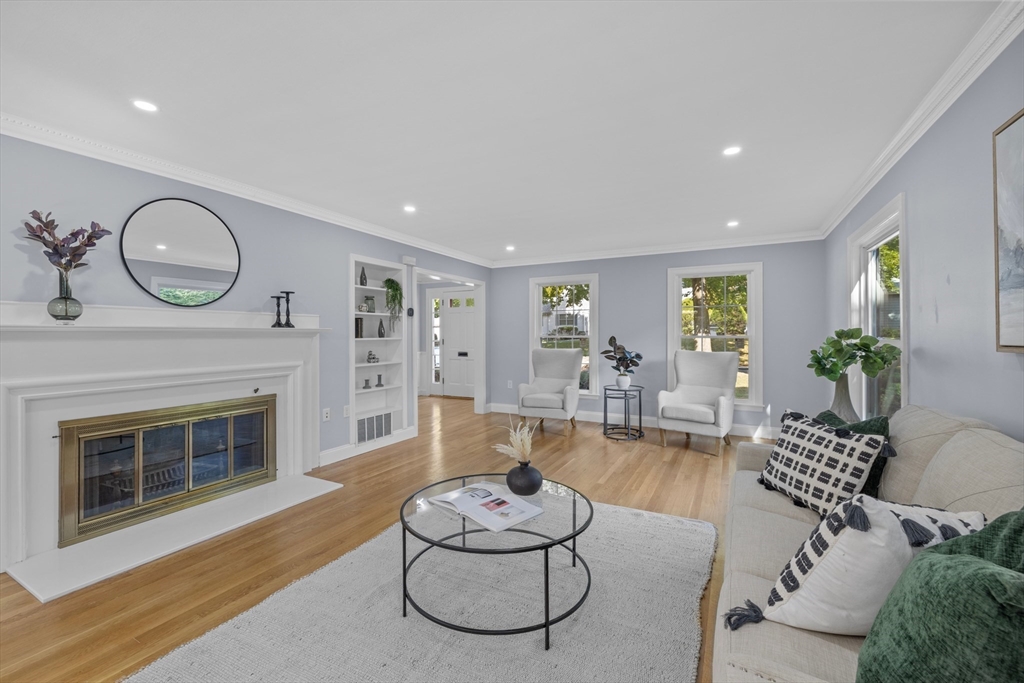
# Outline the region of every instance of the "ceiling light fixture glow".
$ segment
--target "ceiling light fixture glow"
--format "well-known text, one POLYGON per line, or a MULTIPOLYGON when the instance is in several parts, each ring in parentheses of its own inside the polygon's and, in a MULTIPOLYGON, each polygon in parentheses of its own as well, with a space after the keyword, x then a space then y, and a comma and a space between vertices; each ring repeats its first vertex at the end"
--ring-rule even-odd
POLYGON ((509 245, 505 247, 506 251, 510 251, 510 252, 515 250, 515 246, 513 245, 509 245))
POLYGON ((739 222, 734 220, 727 223, 727 227, 734 228, 732 227, 737 227, 739 224, 739 222))
POLYGON ((404 211, 411 214, 416 212, 416 207, 412 205, 405 205, 404 207, 404 211))
POLYGON ((727 148, 723 150, 723 154, 729 156, 735 155, 739 153, 742 149, 742 148, 738 146, 733 146, 727 148))
POLYGON ((155 245, 158 250, 166 250, 167 248, 167 246, 162 244, 158 244, 156 245, 155 245))
POLYGON ((134 100, 133 102, 134 106, 141 110, 148 112, 154 112, 158 111, 158 107, 155 105, 149 102, 141 100, 134 100))
POLYGON ((430 275, 429 277, 434 280, 440 281, 442 279, 439 277, 434 275, 430 275))

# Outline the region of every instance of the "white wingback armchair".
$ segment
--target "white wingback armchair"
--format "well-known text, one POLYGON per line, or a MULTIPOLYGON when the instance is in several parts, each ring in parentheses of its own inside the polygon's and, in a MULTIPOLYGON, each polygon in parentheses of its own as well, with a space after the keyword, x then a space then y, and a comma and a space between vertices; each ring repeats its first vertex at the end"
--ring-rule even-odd
POLYGON ((673 358, 677 385, 674 390, 658 392, 658 426, 661 431, 661 445, 666 446, 666 430, 723 438, 726 444, 730 443, 729 432, 733 424, 736 382, 739 356, 734 352, 707 352, 676 350, 673 358))
POLYGON ((579 402, 579 385, 583 353, 582 349, 533 349, 531 356, 534 378, 532 384, 519 384, 518 395, 518 405, 520 421, 531 417, 540 418, 540 425, 546 417, 564 420, 563 434, 568 437, 569 425, 576 426, 575 416, 579 402))

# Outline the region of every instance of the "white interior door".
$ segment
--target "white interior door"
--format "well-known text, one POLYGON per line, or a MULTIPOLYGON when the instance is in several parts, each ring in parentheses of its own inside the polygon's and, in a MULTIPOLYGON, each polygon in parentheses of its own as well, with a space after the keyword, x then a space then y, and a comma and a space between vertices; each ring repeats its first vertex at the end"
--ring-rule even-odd
POLYGON ((477 319, 474 292, 470 290, 445 290, 441 308, 441 322, 442 392, 444 396, 463 397, 474 397, 476 351, 475 347, 477 319))

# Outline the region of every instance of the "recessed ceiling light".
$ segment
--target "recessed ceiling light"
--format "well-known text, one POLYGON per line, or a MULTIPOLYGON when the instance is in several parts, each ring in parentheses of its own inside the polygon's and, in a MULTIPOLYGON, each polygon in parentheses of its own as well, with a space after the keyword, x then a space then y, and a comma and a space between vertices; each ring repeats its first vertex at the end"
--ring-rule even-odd
POLYGON ((166 250, 167 248, 167 246, 166 245, 158 244, 156 246, 157 249, 162 250, 166 250))
POLYGON ((441 278, 437 276, 433 275, 430 275, 429 277, 434 280, 441 280, 441 278))
POLYGON ((158 111, 158 107, 150 102, 140 100, 133 101, 134 106, 141 110, 148 112, 154 112, 158 111))
POLYGON ((514 245, 509 245, 504 248, 508 251, 514 251, 515 249, 514 245))
POLYGON ((731 156, 739 153, 742 148, 738 146, 733 146, 727 148, 723 150, 723 155, 731 156))
POLYGON ((412 205, 405 205, 404 207, 404 211, 408 213, 415 213, 416 211, 416 207, 412 205))
POLYGON ((737 227, 739 224, 739 222, 734 220, 727 223, 727 227, 737 227))

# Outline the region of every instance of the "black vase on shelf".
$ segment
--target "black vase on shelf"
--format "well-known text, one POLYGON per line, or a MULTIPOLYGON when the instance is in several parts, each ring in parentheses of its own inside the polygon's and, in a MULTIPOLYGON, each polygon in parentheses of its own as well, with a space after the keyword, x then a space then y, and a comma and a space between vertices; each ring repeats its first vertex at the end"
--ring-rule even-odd
POLYGON ((540 471, 530 465, 530 461, 519 461, 519 466, 514 468, 507 473, 506 478, 506 483, 510 491, 518 495, 525 496, 536 494, 541 488, 543 481, 543 477, 540 471))
POLYGON ((367 278, 365 270, 365 267, 363 267, 360 274, 359 279, 359 283, 362 287, 367 285, 367 278))
POLYGON ((363 338, 363 318, 357 317, 355 320, 355 338, 359 339, 363 338))
POLYGON ((377 377, 377 382, 376 387, 379 388, 383 387, 384 385, 382 381, 382 374, 378 374, 377 377))
POLYGON ((385 338, 386 334, 386 330, 384 324, 383 319, 380 319, 378 327, 378 338, 385 338))

